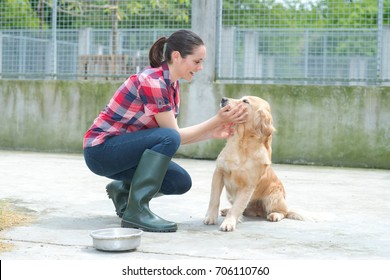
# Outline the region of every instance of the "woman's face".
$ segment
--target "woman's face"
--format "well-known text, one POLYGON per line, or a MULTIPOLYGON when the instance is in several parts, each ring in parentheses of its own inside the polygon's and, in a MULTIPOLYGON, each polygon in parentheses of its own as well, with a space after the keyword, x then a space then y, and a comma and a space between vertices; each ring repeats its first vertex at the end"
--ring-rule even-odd
POLYGON ((203 64, 206 54, 206 47, 202 45, 198 47, 194 50, 193 54, 188 55, 184 58, 183 59, 179 53, 178 54, 178 59, 177 59, 175 67, 177 75, 177 78, 182 78, 186 80, 187 81, 191 81, 195 73, 203 69, 203 64))

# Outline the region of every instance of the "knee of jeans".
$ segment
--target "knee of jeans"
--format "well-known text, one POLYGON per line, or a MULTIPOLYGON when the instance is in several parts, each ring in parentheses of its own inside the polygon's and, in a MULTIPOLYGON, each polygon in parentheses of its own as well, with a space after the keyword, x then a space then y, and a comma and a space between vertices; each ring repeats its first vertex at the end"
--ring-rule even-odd
POLYGON ((183 177, 179 176, 180 177, 174 177, 176 178, 173 182, 170 180, 166 181, 166 184, 165 181, 161 187, 160 192, 167 195, 179 195, 183 194, 187 192, 191 189, 192 185, 192 181, 190 176, 183 177))
POLYGON ((186 185, 182 188, 180 189, 182 190, 181 194, 187 193, 191 188, 192 186, 192 181, 191 183, 186 185))
POLYGON ((184 180, 182 180, 182 184, 180 189, 176 190, 178 191, 178 194, 183 194, 187 192, 191 189, 192 185, 192 181, 190 177, 189 176, 184 180))
POLYGON ((181 194, 188 192, 191 189, 192 185, 192 181, 190 176, 187 176, 186 178, 182 180, 182 187, 180 188, 181 194))
POLYGON ((84 156, 85 162, 88 168, 94 173, 101 176, 105 176, 104 168, 102 166, 93 156, 89 154, 87 149, 85 150, 84 151, 84 156))

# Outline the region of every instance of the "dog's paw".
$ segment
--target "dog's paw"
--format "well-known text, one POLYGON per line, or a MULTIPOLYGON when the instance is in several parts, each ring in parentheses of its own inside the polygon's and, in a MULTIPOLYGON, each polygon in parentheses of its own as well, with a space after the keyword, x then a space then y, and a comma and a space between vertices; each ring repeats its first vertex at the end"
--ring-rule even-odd
POLYGON ((285 217, 284 214, 280 213, 274 212, 272 214, 271 212, 268 216, 267 214, 267 218, 269 221, 276 222, 280 221, 285 217))
POLYGON ((203 221, 204 224, 207 225, 213 225, 217 223, 218 215, 212 215, 206 214, 206 216, 203 221))
POLYGON ((235 230, 237 221, 233 218, 225 218, 225 219, 221 225, 220 228, 221 232, 222 231, 228 232, 233 231, 235 230))

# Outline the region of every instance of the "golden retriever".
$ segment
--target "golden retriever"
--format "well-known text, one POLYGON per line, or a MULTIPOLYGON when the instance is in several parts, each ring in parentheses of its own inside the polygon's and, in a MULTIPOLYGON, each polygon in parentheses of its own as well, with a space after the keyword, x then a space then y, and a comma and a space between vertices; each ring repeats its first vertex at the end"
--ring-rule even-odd
POLYGON ((237 222, 242 215, 253 217, 259 216, 275 222, 287 218, 303 220, 303 216, 294 212, 289 212, 285 198, 285 190, 282 183, 276 175, 271 166, 272 148, 272 135, 275 130, 273 123, 270 106, 268 102, 256 96, 246 96, 239 99, 233 99, 223 98, 220 106, 233 105, 243 102, 247 106, 248 118, 245 123, 237 124, 233 127, 234 133, 227 141, 225 146, 217 158, 215 170, 213 176, 209 207, 203 224, 216 224, 217 220, 221 194, 224 186, 225 186, 228 199, 232 206, 228 209, 222 210, 221 215, 226 217, 219 228, 223 231, 231 231, 235 230, 237 222))

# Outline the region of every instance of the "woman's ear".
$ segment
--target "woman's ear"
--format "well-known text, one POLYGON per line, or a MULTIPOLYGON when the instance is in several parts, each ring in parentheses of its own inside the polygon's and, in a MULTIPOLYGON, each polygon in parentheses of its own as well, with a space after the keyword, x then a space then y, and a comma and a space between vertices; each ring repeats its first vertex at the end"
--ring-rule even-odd
POLYGON ((172 60, 177 60, 181 58, 181 55, 179 51, 173 51, 171 54, 172 60))

